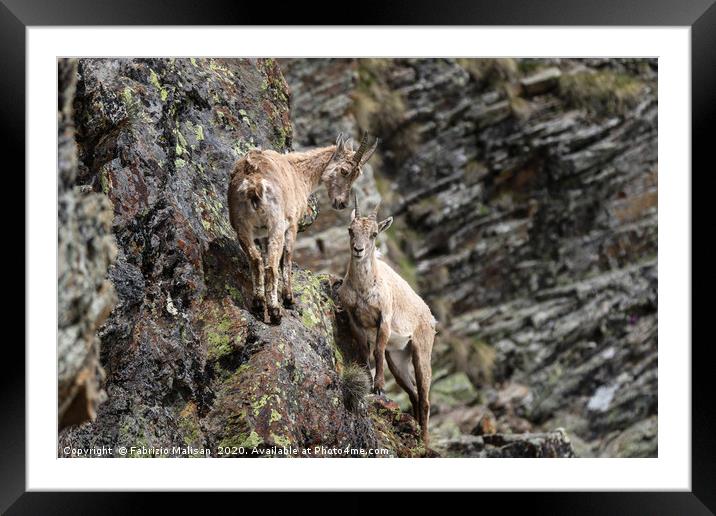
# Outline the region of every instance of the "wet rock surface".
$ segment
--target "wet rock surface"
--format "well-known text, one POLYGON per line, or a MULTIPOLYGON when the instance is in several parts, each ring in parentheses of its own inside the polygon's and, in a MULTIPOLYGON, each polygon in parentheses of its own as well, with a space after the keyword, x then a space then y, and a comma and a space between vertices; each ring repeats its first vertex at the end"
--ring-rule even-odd
MULTIPOLYGON (((305 139, 351 120, 382 139, 375 163, 375 188, 383 200, 383 213, 397 216, 381 247, 389 259, 427 301, 442 324, 433 357, 433 433, 448 449, 486 418, 502 433, 547 432, 564 427, 578 456, 657 456, 657 137, 656 60, 637 59, 386 59, 358 60, 281 61, 291 91, 306 92, 314 85, 330 85, 330 96, 313 95, 311 109, 293 112, 295 127, 311 127, 303 133, 305 139), (335 117, 316 118, 332 101, 341 104, 335 117)), ((304 238, 302 245, 325 249, 298 257, 321 271, 342 275, 346 267, 335 257, 341 246, 326 247, 304 238)), ((342 224, 326 219, 323 234, 340 236, 342 224)), ((406 409, 406 399, 397 389, 392 393, 406 409)))
POLYGON ((475 436, 463 435, 446 443, 446 457, 500 458, 570 458, 575 456, 573 448, 564 431, 559 430, 551 433, 507 434, 492 434, 484 436, 475 436))
POLYGON ((113 287, 118 302, 105 321, 91 317, 89 337, 78 341, 94 355, 94 383, 107 393, 94 421, 61 431, 59 453, 67 446, 239 448, 319 447, 318 455, 329 456, 331 448, 381 448, 390 456, 656 456, 657 368, 656 63, 648 60, 380 60, 92 59, 77 62, 73 136, 60 125, 60 186, 95 200, 93 247, 111 232, 117 244, 116 259, 104 276, 112 254, 100 255, 81 303, 90 307, 102 284, 113 287), (234 162, 252 147, 287 150, 331 143, 340 130, 356 136, 365 128, 384 142, 356 186, 364 209, 383 199, 382 213, 397 218, 380 247, 388 259, 428 302, 442 324, 433 355, 432 448, 426 451, 401 391, 392 389, 388 398, 371 396, 348 411, 343 400, 342 371, 355 356, 346 329, 346 316, 335 302, 336 279, 345 273, 349 210, 334 212, 321 191, 298 239, 294 284, 298 304, 278 326, 267 326, 250 315, 251 289, 247 263, 229 224, 224 197, 234 162), (63 156, 70 156, 76 142, 77 166, 63 166, 63 156))
POLYGON ((275 60, 200 59, 83 59, 78 62, 74 112, 79 163, 74 183, 114 209, 108 220, 118 246, 117 259, 106 274, 117 295, 117 304, 99 331, 106 401, 99 406, 96 421, 63 429, 58 452, 63 457, 65 447, 112 446, 116 457, 123 445, 130 456, 146 456, 141 449, 168 448, 167 456, 186 456, 178 447, 211 448, 214 456, 219 447, 270 450, 275 447, 320 447, 317 455, 330 455, 333 448, 379 448, 389 456, 419 456, 425 453, 414 421, 387 400, 367 399, 357 410, 347 411, 342 399, 341 372, 350 349, 342 350, 341 325, 333 302, 332 278, 295 269, 294 287, 297 303, 278 326, 267 326, 250 315, 251 289, 247 263, 229 224, 225 198, 229 177, 235 161, 252 147, 290 150, 292 137, 286 84, 275 60))
POLYGON ((77 60, 60 61, 58 72, 58 229, 58 415, 60 428, 94 419, 98 405, 106 398, 101 384, 105 373, 99 361, 99 340, 97 332, 115 303, 116 298, 112 284, 106 278, 108 268, 116 257, 116 248, 111 231, 112 207, 106 196, 75 186, 78 167, 72 105, 76 84, 77 60))

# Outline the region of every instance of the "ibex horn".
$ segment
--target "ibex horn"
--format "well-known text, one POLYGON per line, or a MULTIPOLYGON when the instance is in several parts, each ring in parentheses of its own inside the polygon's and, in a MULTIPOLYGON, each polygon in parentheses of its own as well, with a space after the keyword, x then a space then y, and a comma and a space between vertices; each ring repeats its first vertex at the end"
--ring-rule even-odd
POLYGON ((377 217, 381 202, 381 200, 380 199, 374 208, 370 216, 371 219, 377 220, 377 217))
POLYGON ((359 205, 358 203, 357 196, 357 195, 354 191, 354 195, 355 213, 355 217, 359 217, 360 215, 359 205))
POLYGON ((353 157, 353 171, 357 170, 360 165, 362 161, 367 161, 371 157, 378 145, 379 139, 377 138, 369 151, 368 146, 368 134, 365 130, 361 139, 360 145, 358 149, 355 153, 353 157), (368 154, 365 160, 363 158, 368 150, 368 154))

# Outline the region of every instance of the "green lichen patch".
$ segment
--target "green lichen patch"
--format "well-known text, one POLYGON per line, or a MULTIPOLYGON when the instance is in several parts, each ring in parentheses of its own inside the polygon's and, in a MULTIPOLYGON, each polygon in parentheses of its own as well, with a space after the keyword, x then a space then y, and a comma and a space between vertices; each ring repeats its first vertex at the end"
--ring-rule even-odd
POLYGON ((205 139, 203 127, 200 125, 195 125, 194 127, 195 137, 197 141, 202 141, 205 139))
POLYGON ((149 80, 151 85, 155 87, 159 91, 162 102, 166 102, 169 93, 168 89, 161 84, 158 74, 154 70, 150 68, 150 75, 149 80))
POLYGON ((321 325, 322 329, 326 330, 332 327, 332 323, 329 318, 335 307, 333 301, 328 295, 328 289, 330 284, 330 280, 327 274, 314 274, 307 271, 298 270, 294 271, 293 286, 294 295, 298 302, 298 308, 303 322, 306 327, 311 329, 321 325))
POLYGON ((202 445, 203 440, 203 436, 199 426, 199 423, 196 404, 190 400, 185 406, 179 414, 178 423, 179 429, 183 435, 184 443, 188 446, 198 447, 202 445))
POLYGON ((99 179, 101 191, 106 195, 108 194, 111 188, 111 178, 107 169, 103 167, 99 175, 99 179))
POLYGON ((406 457, 419 457, 424 456, 426 450, 419 436, 419 427, 412 417, 402 412, 396 404, 384 398, 369 396, 369 402, 368 415, 370 419, 375 433, 378 439, 378 446, 393 451, 389 456, 406 457))
POLYGON ((213 186, 209 185, 209 188, 203 188, 200 195, 198 195, 194 205, 198 218, 206 231, 216 237, 224 237, 234 240, 236 236, 234 231, 230 224, 223 199, 223 196, 220 198, 213 186))
POLYGON ((222 443, 248 448, 276 446, 289 446, 295 442, 292 437, 290 411, 287 405, 288 396, 284 389, 291 386, 280 380, 281 374, 285 367, 283 354, 279 349, 279 343, 272 343, 260 353, 252 355, 248 362, 243 364, 218 384, 215 389, 217 393, 213 417, 217 418, 221 427, 222 443))
POLYGON ((475 401, 478 395, 476 390, 464 372, 458 372, 447 376, 435 382, 431 389, 431 399, 433 403, 441 405, 454 406, 475 401))
POLYGON ((244 346, 247 334, 247 322, 241 311, 226 298, 218 302, 211 300, 205 301, 200 309, 202 326, 202 338, 205 343, 207 360, 213 362, 218 362, 231 356, 244 346))

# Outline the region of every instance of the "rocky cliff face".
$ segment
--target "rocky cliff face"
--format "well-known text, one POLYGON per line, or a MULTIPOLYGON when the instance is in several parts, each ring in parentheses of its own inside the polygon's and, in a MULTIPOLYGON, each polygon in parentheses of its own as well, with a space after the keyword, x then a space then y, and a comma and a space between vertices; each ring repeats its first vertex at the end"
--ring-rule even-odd
POLYGON ((364 207, 383 199, 383 214, 396 214, 396 223, 380 246, 389 259, 427 300, 442 324, 433 359, 433 442, 439 453, 450 456, 656 455, 656 128, 655 63, 647 61, 569 60, 512 61, 394 60, 91 59, 60 63, 60 257, 66 250, 69 275, 60 274, 60 403, 87 391, 98 406, 96 419, 61 431, 59 454, 68 445, 148 448, 203 447, 319 447, 319 455, 331 455, 331 449, 382 448, 390 456, 434 455, 419 442, 417 427, 398 391, 389 398, 368 396, 361 403, 349 403, 347 372, 353 353, 343 314, 334 301, 335 280, 345 272, 348 213, 327 209, 323 192, 316 198, 323 211, 307 220, 296 253, 296 308, 287 312, 280 326, 267 326, 248 313, 251 289, 246 260, 229 225, 225 197, 230 171, 236 159, 253 147, 286 150, 330 143, 339 131, 370 130, 384 141, 357 186, 364 207))
POLYGON ((61 431, 59 454, 67 445, 80 448, 104 445, 131 449, 186 447, 243 447, 270 450, 274 447, 326 447, 315 454, 328 455, 332 447, 383 448, 390 456, 415 456, 425 453, 414 421, 386 399, 370 397, 347 410, 342 373, 350 348, 343 350, 342 325, 333 302, 332 278, 298 269, 294 282, 298 303, 278 327, 264 325, 247 312, 251 291, 247 263, 229 224, 225 201, 229 174, 237 158, 253 147, 287 150, 292 142, 286 82, 274 60, 170 59, 83 59, 78 62, 74 109, 75 135, 60 135, 60 156, 78 146, 77 175, 65 178, 61 164, 61 183, 75 184, 112 207, 111 228, 117 243, 117 259, 107 275, 117 294, 118 303, 99 332, 106 399, 99 407, 96 421, 61 431))
MULTIPOLYGON (((397 216, 383 248, 389 259, 427 300, 443 325, 434 360, 433 429, 448 450, 470 441, 465 435, 567 429, 580 456, 655 456, 657 452, 657 133, 656 60, 511 60, 397 59, 393 60, 288 60, 280 62, 298 107, 293 112, 297 140, 307 145, 340 129, 369 129, 382 139, 374 179, 363 186, 370 203, 382 195, 383 213, 397 216)), ((323 226, 308 231, 297 259, 325 272, 343 274, 346 262, 343 220, 325 220, 323 226)))
POLYGON ((65 60, 59 63, 58 74, 58 282, 58 418, 60 428, 94 419, 98 405, 106 398, 101 385, 104 375, 99 356, 100 343, 97 333, 116 300, 112 283, 106 279, 107 269, 116 256, 116 249, 111 231, 112 211, 106 196, 75 186, 78 168, 72 105, 75 93, 77 60, 65 60))

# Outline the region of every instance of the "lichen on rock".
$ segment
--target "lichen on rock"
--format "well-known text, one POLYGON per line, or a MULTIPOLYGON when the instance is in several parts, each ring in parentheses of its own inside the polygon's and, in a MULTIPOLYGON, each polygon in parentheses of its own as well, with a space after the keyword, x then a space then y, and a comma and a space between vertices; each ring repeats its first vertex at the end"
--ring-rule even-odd
MULTIPOLYGON (((409 430, 366 413, 348 411, 342 396, 340 372, 351 350, 346 348, 344 321, 338 316, 333 296, 333 278, 296 267, 293 272, 297 304, 277 327, 266 325, 247 310, 252 298, 248 265, 228 221, 226 190, 235 160, 252 147, 290 150, 292 139, 287 87, 276 61, 235 59, 79 59, 77 90, 74 100, 80 173, 74 181, 113 206, 113 216, 107 219, 118 245, 118 257, 108 276, 117 291, 119 302, 100 331, 107 401, 99 406, 96 422, 62 430, 60 456, 65 445, 80 447, 99 445, 126 446, 140 457, 144 448, 187 446, 216 449, 237 447, 260 451, 275 446, 319 447, 319 454, 330 454, 331 448, 386 448, 387 455, 414 455, 419 445, 409 430)), ((319 210, 315 196, 301 229, 307 229, 316 219, 319 210)), ((184 456, 181 451, 171 451, 169 456, 184 456)))

